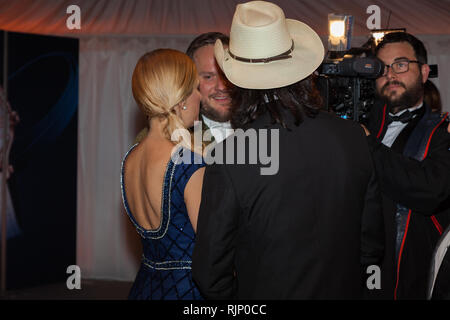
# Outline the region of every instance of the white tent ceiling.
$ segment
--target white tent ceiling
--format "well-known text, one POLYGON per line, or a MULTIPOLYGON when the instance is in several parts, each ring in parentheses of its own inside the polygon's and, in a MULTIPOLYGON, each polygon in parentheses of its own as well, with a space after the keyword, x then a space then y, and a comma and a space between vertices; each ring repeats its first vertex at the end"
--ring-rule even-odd
MULTIPOLYGON (((0 0, 0 29, 11 31, 79 37, 86 35, 156 35, 197 34, 213 30, 228 33, 236 4, 247 1, 228 0, 36 0, 0 0), (66 26, 66 21, 69 16, 66 11, 70 5, 77 5, 81 11, 81 30, 69 30, 66 26)), ((278 0, 273 2, 282 7, 288 18, 298 19, 308 24, 322 36, 327 34, 327 14, 332 12, 352 14, 354 18, 354 35, 364 35, 368 33, 366 22, 369 15, 366 11, 370 5, 378 5, 381 10, 381 28, 386 28, 389 19, 389 28, 406 28, 408 32, 417 35, 442 34, 450 34, 450 0, 444 0, 317 0, 278 0)))

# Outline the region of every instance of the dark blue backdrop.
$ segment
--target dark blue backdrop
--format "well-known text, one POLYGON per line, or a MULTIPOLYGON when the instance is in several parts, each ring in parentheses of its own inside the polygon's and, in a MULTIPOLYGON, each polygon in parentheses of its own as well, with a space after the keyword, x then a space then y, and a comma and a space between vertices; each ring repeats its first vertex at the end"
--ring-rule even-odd
MULTIPOLYGON (((77 119, 78 97, 78 40, 66 38, 14 33, 8 33, 8 97, 12 108, 18 112, 20 119, 15 131, 15 137, 10 156, 10 162, 14 168, 14 173, 8 181, 18 223, 22 232, 20 236, 7 240, 7 289, 14 289, 67 280, 66 270, 69 265, 76 264, 76 190, 77 168, 77 119)), ((1 37, 3 43, 3 33, 1 37)))

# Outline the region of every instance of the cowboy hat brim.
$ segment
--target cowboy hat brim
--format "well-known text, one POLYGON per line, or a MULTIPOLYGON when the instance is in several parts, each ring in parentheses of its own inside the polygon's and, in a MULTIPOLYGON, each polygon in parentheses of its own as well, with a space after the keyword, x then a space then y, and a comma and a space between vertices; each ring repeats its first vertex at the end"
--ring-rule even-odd
POLYGON ((235 85, 243 88, 252 89, 269 89, 283 87, 299 81, 307 77, 315 71, 323 61, 324 55, 324 47, 320 38, 315 31, 305 24, 299 21, 290 19, 286 19, 287 28, 294 43, 294 49, 291 54, 292 58, 274 61, 266 63, 251 63, 239 61, 232 58, 229 53, 228 49, 224 49, 222 42, 218 39, 215 44, 215 56, 218 64, 229 81, 235 85))

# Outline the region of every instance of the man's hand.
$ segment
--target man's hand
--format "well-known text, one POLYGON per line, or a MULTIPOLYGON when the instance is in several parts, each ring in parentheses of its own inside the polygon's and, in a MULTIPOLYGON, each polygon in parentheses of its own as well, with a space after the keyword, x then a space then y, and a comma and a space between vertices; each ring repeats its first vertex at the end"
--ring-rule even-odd
MULTIPOLYGON (((367 129, 365 125, 361 124, 360 124, 364 130, 366 134, 366 136, 369 136, 370 135, 370 131, 367 129)), ((449 126, 449 131, 450 129, 450 124, 449 126)))
POLYGON ((450 134, 450 123, 448 127, 448 131, 450 134))

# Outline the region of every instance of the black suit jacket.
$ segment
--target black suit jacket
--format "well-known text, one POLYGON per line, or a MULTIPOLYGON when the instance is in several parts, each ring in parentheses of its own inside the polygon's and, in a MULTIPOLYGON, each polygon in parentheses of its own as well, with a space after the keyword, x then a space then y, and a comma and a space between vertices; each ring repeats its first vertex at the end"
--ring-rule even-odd
POLYGON ((368 139, 375 165, 383 198, 383 210, 385 222, 386 246, 386 252, 382 267, 382 290, 372 292, 376 298, 389 299, 426 299, 431 260, 433 251, 442 231, 449 224, 450 166, 450 136, 447 132, 447 127, 443 122, 434 130, 429 143, 427 157, 422 161, 418 161, 403 155, 405 145, 409 137, 424 115, 427 108, 426 104, 421 108, 422 112, 405 127, 395 141, 390 149, 381 143, 387 129, 385 120, 388 109, 381 104, 374 107, 370 119, 370 128, 371 134, 368 139), (401 254, 396 256, 395 251, 397 231, 395 217, 398 203, 412 210, 405 230, 401 254))
MULTIPOLYGON (((271 123, 267 115, 261 116, 251 124, 251 128, 262 129, 279 130, 279 169, 276 175, 261 175, 260 168, 269 166, 262 164, 215 164, 207 166, 204 179, 201 205, 198 220, 196 242, 193 255, 193 275, 203 295, 210 299, 361 299, 362 288, 361 271, 365 272, 364 267, 379 262, 383 252, 384 239, 380 200, 374 170, 364 132, 358 124, 321 112, 315 119, 306 118, 297 128, 290 120, 288 130, 271 123)), ((235 135, 225 139, 226 143, 237 139, 235 135)), ((270 150, 276 153, 276 146, 270 143, 270 150)), ((247 153, 253 144, 247 143, 246 147, 247 153)))

